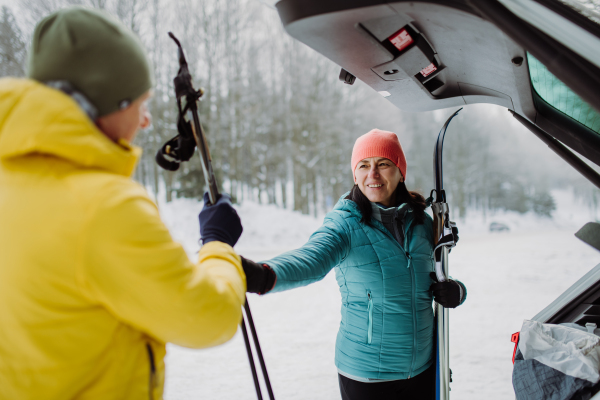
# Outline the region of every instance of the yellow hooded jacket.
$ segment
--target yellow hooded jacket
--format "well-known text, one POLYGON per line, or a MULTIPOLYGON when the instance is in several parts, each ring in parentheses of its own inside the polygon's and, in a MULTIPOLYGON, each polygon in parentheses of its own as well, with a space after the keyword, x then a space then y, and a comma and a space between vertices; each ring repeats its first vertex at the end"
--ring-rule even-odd
POLYGON ((198 265, 190 262, 181 245, 173 241, 145 190, 129 178, 142 151, 125 143, 116 144, 101 133, 69 96, 32 80, 0 79, 0 399, 161 399, 163 390, 165 342, 193 348, 207 347, 223 343, 233 336, 240 321, 246 283, 239 256, 226 243, 212 242, 201 248, 198 265))

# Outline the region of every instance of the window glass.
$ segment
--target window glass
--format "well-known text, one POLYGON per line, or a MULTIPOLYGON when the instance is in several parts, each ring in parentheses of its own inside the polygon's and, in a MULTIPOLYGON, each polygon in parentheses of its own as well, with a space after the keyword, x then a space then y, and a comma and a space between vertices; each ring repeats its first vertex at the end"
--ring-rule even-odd
POLYGON ((557 0, 561 3, 566 5, 580 14, 584 16, 595 23, 600 24, 600 2, 597 0, 557 0))
POLYGON ((528 52, 527 56, 531 81, 534 89, 541 99, 557 110, 587 127, 597 133, 600 133, 600 114, 584 101, 555 76, 549 72, 545 66, 530 54, 528 52))
POLYGON ((271 8, 275 8, 276 3, 277 3, 281 0, 258 0, 259 2, 264 4, 271 8))

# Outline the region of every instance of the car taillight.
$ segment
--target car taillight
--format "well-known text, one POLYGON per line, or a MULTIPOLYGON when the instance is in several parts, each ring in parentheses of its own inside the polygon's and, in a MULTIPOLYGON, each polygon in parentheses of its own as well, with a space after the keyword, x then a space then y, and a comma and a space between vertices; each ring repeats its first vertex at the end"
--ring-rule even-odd
POLYGON ((390 36, 388 39, 399 51, 403 50, 415 42, 406 30, 406 29, 402 29, 390 36))

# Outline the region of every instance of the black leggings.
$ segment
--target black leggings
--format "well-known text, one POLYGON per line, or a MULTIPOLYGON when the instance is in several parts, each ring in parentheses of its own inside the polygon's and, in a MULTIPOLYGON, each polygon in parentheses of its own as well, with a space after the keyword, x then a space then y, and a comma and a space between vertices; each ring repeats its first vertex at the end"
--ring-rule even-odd
POLYGON ((435 363, 432 366, 413 378, 400 380, 376 383, 366 383, 353 380, 342 375, 338 375, 340 389, 342 400, 433 400, 435 397, 435 363))

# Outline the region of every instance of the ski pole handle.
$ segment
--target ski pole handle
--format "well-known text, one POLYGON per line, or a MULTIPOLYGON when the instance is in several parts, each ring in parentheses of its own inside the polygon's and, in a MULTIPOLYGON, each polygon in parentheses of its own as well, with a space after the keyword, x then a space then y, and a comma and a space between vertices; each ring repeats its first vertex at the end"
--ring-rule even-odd
POLYGON ((206 139, 199 117, 199 112, 198 101, 204 93, 203 89, 195 90, 192 83, 192 79, 184 53, 183 49, 179 41, 171 31, 167 34, 176 43, 178 50, 178 54, 179 70, 177 76, 173 79, 174 83, 180 118, 191 121, 190 125, 193 137, 201 159, 203 173, 208 190, 210 203, 215 204, 219 197, 219 193, 213 169, 206 139))

